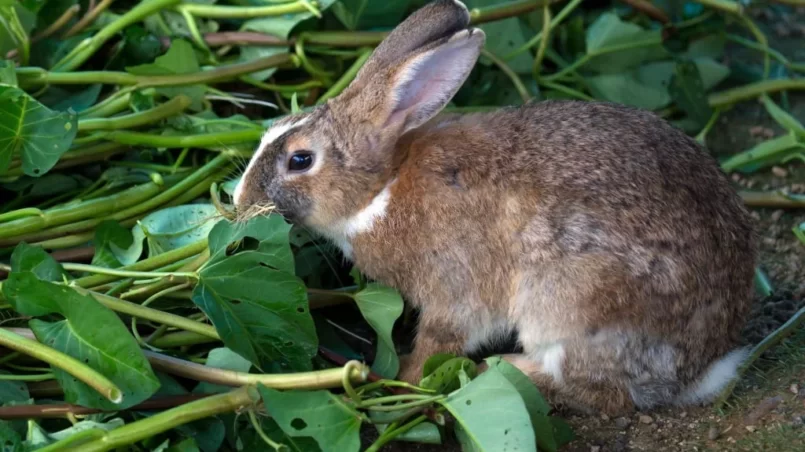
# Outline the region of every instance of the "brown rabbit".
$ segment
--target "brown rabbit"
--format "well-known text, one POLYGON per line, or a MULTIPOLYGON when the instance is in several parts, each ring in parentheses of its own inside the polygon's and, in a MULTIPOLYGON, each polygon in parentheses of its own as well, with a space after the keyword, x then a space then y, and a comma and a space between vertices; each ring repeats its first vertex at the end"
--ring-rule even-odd
POLYGON ((421 313, 414 349, 404 360, 399 378, 417 383, 424 360, 436 352, 466 353, 515 331, 524 352, 504 357, 531 377, 553 402, 564 402, 612 413, 661 405, 708 402, 734 375, 745 354, 736 344, 750 304, 755 260, 755 239, 749 216, 716 163, 695 141, 651 113, 605 102, 547 101, 480 114, 437 116, 463 83, 476 62, 486 37, 480 29, 469 28, 469 11, 456 0, 433 1, 411 15, 384 40, 344 93, 312 111, 282 118, 266 134, 234 193, 239 211, 273 202, 282 214, 332 240, 367 276, 397 288, 421 313))

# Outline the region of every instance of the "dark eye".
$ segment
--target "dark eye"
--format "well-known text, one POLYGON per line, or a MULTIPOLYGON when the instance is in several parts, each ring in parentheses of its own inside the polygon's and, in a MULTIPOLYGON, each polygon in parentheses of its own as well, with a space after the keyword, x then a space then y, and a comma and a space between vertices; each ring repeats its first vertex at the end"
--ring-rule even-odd
POLYGON ((313 156, 312 152, 308 151, 298 151, 293 154, 290 158, 288 162, 288 170, 290 171, 299 172, 304 171, 310 168, 313 162, 313 156))

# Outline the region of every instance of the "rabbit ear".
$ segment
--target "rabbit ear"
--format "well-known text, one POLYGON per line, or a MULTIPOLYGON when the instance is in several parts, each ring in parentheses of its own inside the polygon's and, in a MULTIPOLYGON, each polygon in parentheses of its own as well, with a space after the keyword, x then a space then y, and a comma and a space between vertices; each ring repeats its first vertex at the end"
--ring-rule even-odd
POLYGON ((366 94, 381 92, 381 97, 369 120, 382 129, 393 130, 398 136, 425 123, 442 110, 448 103, 468 77, 478 58, 485 41, 485 34, 479 29, 465 29, 447 38, 427 46, 399 63, 396 68, 391 68, 383 78, 373 81, 378 85, 376 90, 366 90, 366 94))
POLYGON ((466 28, 470 21, 470 15, 465 5, 457 0, 437 0, 427 4, 410 15, 393 30, 378 46, 356 76, 350 86, 358 89, 368 83, 373 76, 388 67, 396 65, 402 59, 417 49, 429 43, 451 35, 458 31, 466 28))

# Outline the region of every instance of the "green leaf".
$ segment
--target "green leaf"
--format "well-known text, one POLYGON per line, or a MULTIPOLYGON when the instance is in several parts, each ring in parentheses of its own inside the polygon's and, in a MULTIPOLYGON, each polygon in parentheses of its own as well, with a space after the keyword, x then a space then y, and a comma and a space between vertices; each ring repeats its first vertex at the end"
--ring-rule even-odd
MULTIPOLYGON (((29 245, 23 241, 15 249, 11 257, 11 264, 14 271, 19 272, 30 272, 40 279, 48 281, 61 281, 66 275, 61 265, 44 250, 39 247, 29 245)), ((29 315, 43 315, 45 314, 34 313, 29 315)))
MULTIPOLYGON (((165 54, 155 59, 154 63, 135 66, 126 68, 127 72, 137 75, 174 75, 196 73, 200 71, 199 63, 192 45, 184 40, 178 39, 172 42, 170 47, 165 54)), ((157 88, 157 92, 169 98, 182 94, 187 95, 192 100, 191 109, 196 110, 202 110, 202 101, 205 91, 204 85, 189 85, 191 86, 163 87, 157 88)))
POLYGON ((129 265, 137 261, 142 253, 143 239, 148 243, 148 256, 153 257, 178 248, 203 240, 222 218, 213 204, 188 204, 158 210, 148 215, 138 222, 131 230, 133 240, 129 247, 120 247, 115 250, 115 254, 123 264, 129 265))
POLYGON ((800 121, 773 102, 767 94, 763 94, 760 99, 770 116, 783 128, 792 132, 800 137, 805 138, 805 127, 800 121))
POLYGON ((367 0, 339 0, 333 7, 333 12, 345 27, 350 30, 391 27, 395 26, 404 18, 405 14, 409 7, 411 0, 402 0, 391 2, 386 2, 367 0))
POLYGON ((372 365, 372 370, 385 378, 394 378, 399 370, 399 361, 391 335, 395 321, 399 318, 403 310, 403 299, 395 289, 375 283, 369 283, 366 288, 355 294, 355 301, 363 316, 378 335, 378 341, 376 357, 372 365))
POLYGON ((258 385, 262 399, 270 414, 286 435, 293 437, 312 437, 319 445, 323 451, 356 452, 360 449, 360 438, 359 433, 362 419, 359 413, 341 401, 340 397, 325 390, 311 391, 290 391, 282 392, 258 385))
MULTIPOLYGON (((429 444, 442 444, 442 440, 439 428, 434 424, 430 422, 424 422, 403 433, 394 437, 394 441, 402 441, 429 444)), ((382 434, 393 420, 399 416, 400 413, 376 411, 369 411, 369 416, 377 430, 379 434, 382 434)))
MULTIPOLYGON (((251 367, 251 363, 235 352, 225 347, 221 347, 213 349, 208 353, 205 365, 209 367, 247 373, 251 367)), ((207 394, 228 392, 233 389, 230 387, 206 382, 202 382, 197 385, 193 391, 195 393, 207 393, 207 394)))
POLYGON ((192 299, 212 321, 226 346, 250 361, 260 369, 289 370, 311 370, 311 358, 316 354, 318 343, 312 318, 309 311, 306 289, 302 281, 293 274, 294 264, 288 237, 290 226, 278 215, 255 217, 243 226, 220 221, 209 234, 210 259, 200 271, 200 280, 193 293, 192 299), (231 256, 226 255, 227 248, 247 237, 258 241, 255 249, 242 250, 231 256))
POLYGON ((697 66, 694 61, 679 61, 675 66, 673 75, 670 81, 669 92, 676 104, 686 113, 688 117, 694 121, 701 127, 707 123, 712 115, 712 110, 709 105, 705 88, 697 66))
POLYGON ((12 428, 9 422, 0 420, 0 444, 3 452, 24 452, 25 450, 22 439, 18 433, 12 428))
POLYGON ((550 407, 532 381, 520 370, 508 362, 497 357, 485 359, 489 367, 493 367, 500 371, 518 391, 526 406, 540 451, 553 452, 557 450, 558 445, 553 432, 553 425, 547 415, 550 411, 550 407))
MULTIPOLYGON (((12 402, 26 402, 31 398, 26 385, 24 382, 8 380, 0 380, 0 405, 12 402)), ((0 375, 9 375, 10 373, 0 369, 0 375)))
POLYGON ((727 41, 726 35, 722 33, 712 34, 690 42, 687 50, 683 55, 684 57, 693 59, 702 58, 708 58, 712 59, 719 58, 723 55, 725 46, 727 41))
POLYGON ((423 365, 422 376, 424 378, 430 375, 438 368, 443 364, 448 361, 452 359, 456 358, 456 355, 449 353, 437 353, 429 357, 423 365))
POLYGON ((17 86, 17 80, 15 68, 15 64, 8 60, 0 59, 0 85, 17 86))
MULTIPOLYGON (((288 38, 293 30, 303 22, 314 17, 312 13, 308 12, 288 14, 282 16, 259 18, 246 21, 242 26, 240 30, 258 32, 270 35, 284 40, 288 38)), ((242 46, 240 49, 240 61, 251 61, 255 59, 268 57, 274 55, 287 52, 287 48, 281 47, 253 46, 242 46)), ((276 68, 270 68, 259 72, 249 74, 250 77, 263 81, 269 78, 276 72, 276 68)), ((330 7, 336 0, 325 0, 317 2, 318 10, 323 11, 330 7)))
POLYGON ((475 362, 468 358, 464 357, 457 357, 446 360, 429 374, 422 379, 419 385, 426 389, 431 389, 441 393, 449 393, 459 388, 460 384, 459 376, 462 369, 470 378, 474 378, 477 374, 477 370, 475 362))
POLYGON ((535 451, 537 447, 534 433, 526 406, 517 390, 497 368, 489 368, 466 386, 454 392, 444 401, 440 402, 455 418, 462 428, 457 430, 457 434, 464 435, 466 442, 473 445, 472 450, 501 452, 508 451, 535 451))
POLYGON ((39 176, 48 172, 58 161, 61 155, 68 150, 77 132, 77 116, 72 113, 55 113, 18 88, 0 85, 0 173, 6 170, 13 156, 21 157, 23 173, 30 176, 39 176))
POLYGON ((669 55, 662 45, 661 30, 646 30, 635 24, 622 21, 615 13, 603 13, 587 30, 586 37, 586 51, 592 58, 583 67, 600 73, 618 73, 650 60, 661 59, 669 55), (620 50, 610 52, 607 50, 624 47, 620 50), (648 45, 637 45, 644 43, 648 45))
POLYGON ((632 71, 618 74, 603 74, 587 78, 591 91, 596 98, 650 110, 660 109, 668 105, 672 99, 666 90, 640 81, 632 71))
POLYGON ((123 265, 115 254, 115 250, 127 249, 133 245, 133 237, 130 230, 121 226, 118 222, 111 220, 105 220, 98 225, 95 232, 94 242, 95 252, 92 259, 92 265, 110 268, 117 268, 123 265))
POLYGON ((90 420, 86 420, 79 422, 68 428, 52 433, 47 434, 49 438, 55 440, 61 440, 83 431, 94 429, 98 429, 106 431, 109 431, 122 426, 126 423, 122 419, 117 417, 105 422, 97 422, 90 420))
POLYGON ((196 442, 193 438, 185 438, 185 439, 169 447, 165 452, 198 452, 199 448, 196 442))
POLYGON ((194 438, 197 445, 201 452, 216 452, 220 450, 225 437, 225 427, 223 421, 216 417, 211 417, 198 420, 191 423, 178 426, 176 430, 186 436, 194 438))
POLYGON ((103 85, 99 84, 94 84, 79 90, 68 90, 63 88, 51 86, 39 99, 43 104, 56 111, 65 111, 82 112, 94 104, 98 99, 103 85))
POLYGON ((321 452, 322 450, 314 439, 310 437, 292 437, 286 434, 272 418, 268 417, 259 417, 261 430, 273 441, 287 447, 288 449, 281 448, 279 451, 269 447, 257 433, 254 428, 248 428, 239 432, 237 441, 244 446, 238 450, 245 452, 259 451, 272 452, 284 452, 288 450, 295 452, 321 452))
POLYGON ((144 401, 158 390, 159 383, 139 346, 119 317, 90 296, 80 294, 70 287, 41 280, 40 276, 50 277, 55 274, 50 258, 42 259, 36 248, 21 244, 12 255, 12 272, 3 285, 3 293, 16 311, 24 315, 35 316, 50 314, 60 314, 65 320, 50 322, 35 319, 30 321, 30 326, 39 341, 83 362, 108 378, 120 388, 123 394, 123 401, 119 404, 114 404, 61 369, 53 368, 54 373, 65 393, 65 401, 89 407, 110 410, 124 409, 144 401), (36 262, 37 254, 41 258, 36 262))
MULTIPOLYGON (((478 25, 487 35, 485 49, 498 57, 502 57, 524 46, 533 35, 533 31, 527 28, 517 16, 478 25)), ((522 52, 506 60, 506 64, 515 72, 519 74, 531 74, 534 58, 530 52, 522 52)), ((501 0, 465 0, 465 5, 470 9, 487 7, 500 4, 501 0)), ((493 63, 485 57, 481 57, 481 62, 490 67, 493 63)), ((506 83, 511 83, 507 79, 506 83)))

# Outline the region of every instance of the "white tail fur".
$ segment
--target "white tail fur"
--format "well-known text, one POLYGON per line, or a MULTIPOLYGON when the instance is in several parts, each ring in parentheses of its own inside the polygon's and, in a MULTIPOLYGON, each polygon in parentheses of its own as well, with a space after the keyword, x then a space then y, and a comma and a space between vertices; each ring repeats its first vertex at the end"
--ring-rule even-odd
POLYGON ((733 379, 737 377, 737 370, 747 357, 749 353, 749 348, 739 348, 728 353, 713 363, 702 376, 699 380, 684 390, 675 401, 677 405, 681 405, 702 404, 711 402, 733 379))

